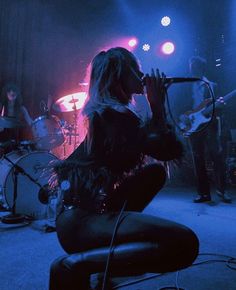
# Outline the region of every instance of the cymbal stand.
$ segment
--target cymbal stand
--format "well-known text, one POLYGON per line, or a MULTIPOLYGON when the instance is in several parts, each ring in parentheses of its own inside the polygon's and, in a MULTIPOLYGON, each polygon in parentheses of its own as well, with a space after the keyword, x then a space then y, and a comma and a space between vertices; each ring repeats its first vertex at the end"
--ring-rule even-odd
MULTIPOLYGON (((74 129, 74 150, 76 149, 77 141, 77 118, 78 114, 77 113, 77 109, 74 101, 73 109, 73 123, 74 127, 73 125, 74 129)), ((72 95, 73 102, 74 100, 74 98, 72 95)))
MULTIPOLYGON (((68 126, 66 121, 64 120, 60 120, 60 125, 63 131, 64 136, 66 136, 66 138, 68 134, 67 134, 66 130, 68 130, 68 126)), ((66 147, 67 139, 63 142, 62 147, 63 145, 63 159, 65 159, 66 155, 66 147)), ((70 143, 70 140, 69 141, 70 143)))
POLYGON ((4 157, 7 161, 13 165, 14 174, 13 199, 13 204, 11 208, 11 214, 4 216, 1 221, 4 223, 9 224, 13 224, 20 223, 24 222, 25 218, 25 216, 16 212, 16 204, 18 192, 17 190, 18 186, 18 177, 19 173, 27 177, 42 189, 42 186, 34 179, 27 173, 26 173, 24 169, 11 161, 6 155, 3 155, 3 159, 4 157))
POLYGON ((71 145, 72 141, 72 135, 73 127, 69 127, 69 145, 71 145))

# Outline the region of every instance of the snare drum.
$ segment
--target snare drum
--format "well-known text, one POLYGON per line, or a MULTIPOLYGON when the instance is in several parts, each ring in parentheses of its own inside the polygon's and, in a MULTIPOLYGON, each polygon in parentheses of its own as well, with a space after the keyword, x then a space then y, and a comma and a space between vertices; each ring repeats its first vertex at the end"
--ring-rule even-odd
MULTIPOLYGON (((16 151, 12 151, 5 156, 15 164, 21 167, 28 174, 42 186, 48 184, 48 180, 49 176, 46 174, 44 169, 54 161, 58 160, 54 155, 47 152, 34 151, 30 153, 25 150, 20 150, 16 151)), ((25 175, 18 173, 17 194, 16 204, 15 208, 17 213, 26 214, 38 219, 46 218, 47 205, 40 202, 39 197, 40 187, 32 181, 25 175)), ((4 207, 13 207, 14 187, 14 170, 13 166, 10 162, 3 158, 0 161, 0 198, 2 199, 2 203, 4 207)))
POLYGON ((35 119, 32 124, 32 131, 36 144, 36 148, 39 150, 50 150, 60 145, 64 142, 64 136, 62 128, 60 125, 59 119, 56 116, 52 115, 44 115, 35 119))

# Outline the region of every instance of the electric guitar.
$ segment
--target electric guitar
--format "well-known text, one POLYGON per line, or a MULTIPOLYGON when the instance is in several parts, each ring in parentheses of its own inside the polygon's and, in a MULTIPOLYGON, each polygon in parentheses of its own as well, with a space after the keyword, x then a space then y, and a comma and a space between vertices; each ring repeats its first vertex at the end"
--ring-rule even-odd
MULTIPOLYGON (((186 137, 197 131, 201 125, 203 125, 207 123, 211 120, 211 114, 213 107, 212 99, 205 99, 196 109, 189 111, 185 112, 184 114, 180 116, 180 119, 179 126, 181 130, 186 137), (208 105, 207 107, 205 106, 208 105)), ((215 103, 215 109, 222 107, 228 100, 235 96, 236 96, 236 90, 233 90, 233 91, 227 94, 223 97, 218 98, 215 103)))

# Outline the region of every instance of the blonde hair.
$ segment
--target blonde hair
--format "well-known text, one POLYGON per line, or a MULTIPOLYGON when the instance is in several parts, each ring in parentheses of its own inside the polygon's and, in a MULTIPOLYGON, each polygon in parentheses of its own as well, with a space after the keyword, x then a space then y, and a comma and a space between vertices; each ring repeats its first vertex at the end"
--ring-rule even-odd
POLYGON ((80 113, 78 121, 80 128, 80 134, 83 140, 87 132, 89 120, 91 116, 95 112, 100 113, 107 107, 111 107, 119 111, 124 110, 125 105, 129 104, 129 101, 123 90, 122 85, 122 77, 127 71, 128 67, 139 67, 139 63, 135 56, 131 52, 126 49, 122 47, 116 47, 110 49, 106 51, 102 51, 95 56, 90 65, 90 75, 88 95, 85 103, 80 113))

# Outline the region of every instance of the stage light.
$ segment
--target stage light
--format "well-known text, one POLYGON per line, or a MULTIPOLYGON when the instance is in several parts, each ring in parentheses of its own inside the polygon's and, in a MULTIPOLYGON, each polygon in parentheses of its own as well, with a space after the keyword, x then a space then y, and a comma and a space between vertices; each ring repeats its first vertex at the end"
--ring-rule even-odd
POLYGON ((175 45, 171 42, 167 42, 163 43, 161 47, 161 51, 165 54, 168 55, 172 54, 175 50, 175 45))
POLYGON ((138 42, 136 38, 133 38, 128 41, 128 45, 131 47, 135 47, 136 46, 138 42))
POLYGON ((221 58, 218 58, 214 61, 216 62, 215 66, 218 67, 222 66, 221 65, 221 58))
POLYGON ((170 25, 171 21, 170 17, 166 16, 164 16, 163 18, 162 16, 161 22, 162 26, 166 26, 170 25))
POLYGON ((150 45, 146 43, 146 45, 145 43, 142 47, 142 49, 146 52, 150 50, 150 45))

